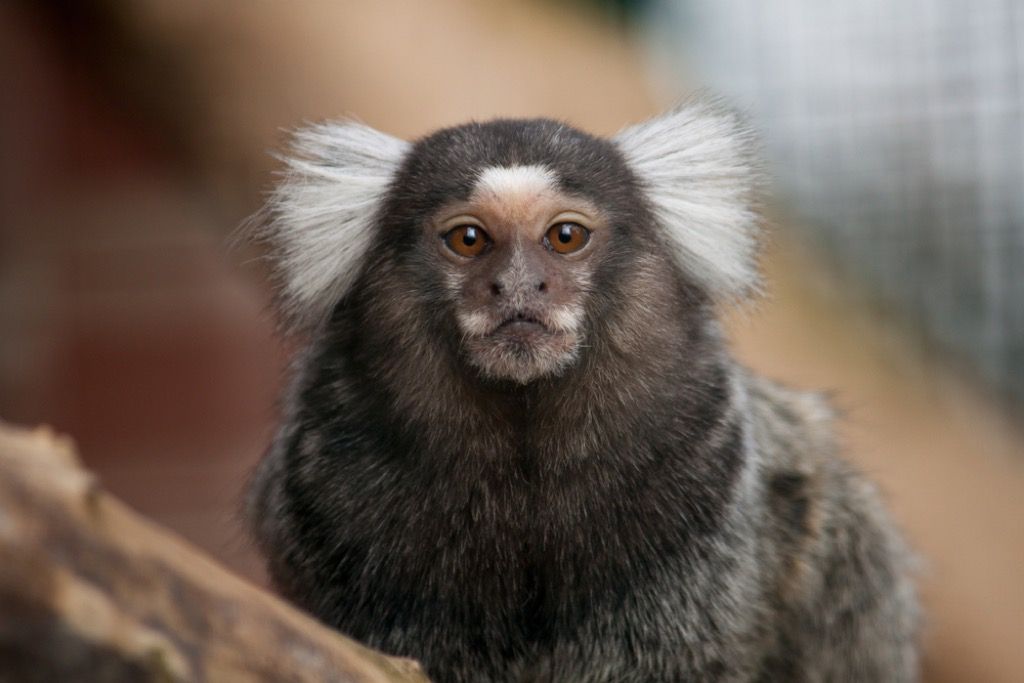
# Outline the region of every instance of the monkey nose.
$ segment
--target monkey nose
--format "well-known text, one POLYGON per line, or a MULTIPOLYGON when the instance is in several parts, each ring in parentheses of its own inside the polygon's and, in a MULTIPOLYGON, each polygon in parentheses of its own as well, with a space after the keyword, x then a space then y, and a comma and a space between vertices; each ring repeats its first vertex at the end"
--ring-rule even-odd
MULTIPOLYGON (((530 283, 517 283, 516 290, 521 289, 525 291, 534 291, 544 293, 548 292, 548 286, 545 280, 540 278, 530 283)), ((510 288, 497 281, 493 281, 490 285, 490 292, 493 297, 497 298, 501 298, 509 292, 510 288)))

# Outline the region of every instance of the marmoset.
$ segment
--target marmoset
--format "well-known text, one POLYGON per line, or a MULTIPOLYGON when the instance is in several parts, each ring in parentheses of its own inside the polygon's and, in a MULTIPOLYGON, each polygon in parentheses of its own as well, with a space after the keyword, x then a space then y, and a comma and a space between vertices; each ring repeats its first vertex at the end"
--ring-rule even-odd
POLYGON ((551 119, 495 120, 445 128, 410 144, 352 121, 302 129, 258 235, 269 242, 286 330, 307 340, 297 358, 279 432, 252 479, 246 509, 274 585, 284 596, 341 632, 390 654, 416 658, 436 682, 915 681, 918 616, 909 553, 870 483, 837 456, 832 413, 823 398, 760 379, 731 358, 716 314, 758 291, 758 169, 753 139, 741 118, 718 102, 701 99, 602 139, 551 119))

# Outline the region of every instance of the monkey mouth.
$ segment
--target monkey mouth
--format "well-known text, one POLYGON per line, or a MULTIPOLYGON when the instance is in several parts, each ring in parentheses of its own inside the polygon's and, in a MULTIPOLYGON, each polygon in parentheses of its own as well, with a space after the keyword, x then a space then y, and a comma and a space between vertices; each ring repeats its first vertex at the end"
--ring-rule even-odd
POLYGON ((513 314, 507 317, 500 322, 494 330, 493 334, 505 333, 523 337, 546 333, 549 331, 547 326, 537 317, 522 311, 513 314))
POLYGON ((465 336, 465 341, 469 362, 485 375, 494 378, 511 380, 523 384, 545 375, 556 373, 571 363, 577 354, 579 339, 576 333, 562 328, 557 317, 550 319, 551 312, 526 309, 514 310, 505 309, 491 319, 491 326, 475 335, 465 336))

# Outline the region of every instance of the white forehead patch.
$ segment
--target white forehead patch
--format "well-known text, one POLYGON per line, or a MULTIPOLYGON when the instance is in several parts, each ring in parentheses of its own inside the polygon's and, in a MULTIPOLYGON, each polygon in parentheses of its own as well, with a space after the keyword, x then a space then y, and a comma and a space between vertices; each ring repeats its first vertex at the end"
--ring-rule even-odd
POLYGON ((497 196, 522 195, 537 195, 555 186, 555 176, 550 170, 541 165, 518 165, 507 167, 488 167, 481 172, 474 188, 474 194, 488 194, 497 196))

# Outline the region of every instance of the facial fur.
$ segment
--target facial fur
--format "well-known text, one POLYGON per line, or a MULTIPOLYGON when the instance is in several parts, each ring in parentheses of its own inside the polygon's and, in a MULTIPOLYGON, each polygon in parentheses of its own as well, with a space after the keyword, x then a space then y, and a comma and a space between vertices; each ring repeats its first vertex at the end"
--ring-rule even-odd
POLYGON ((746 133, 731 112, 698 100, 645 123, 630 127, 609 141, 549 120, 479 122, 443 130, 410 144, 358 124, 324 124, 299 132, 286 179, 274 193, 261 234, 272 244, 285 321, 295 330, 311 330, 323 324, 350 292, 367 293, 359 279, 392 258, 391 266, 415 266, 409 280, 430 319, 442 308, 449 316, 440 327, 458 335, 461 360, 486 377, 524 382, 560 373, 579 359, 580 351, 593 342, 590 318, 597 299, 615 299, 604 289, 629 286, 614 279, 612 271, 641 253, 671 262, 674 271, 711 299, 734 299, 757 288, 755 222, 751 203, 756 177, 746 133), (493 239, 492 249, 467 264, 439 253, 440 231, 461 213, 493 239), (566 212, 590 230, 591 241, 580 253, 564 256, 544 248, 542 231, 566 212), (520 313, 539 322, 537 333, 509 334, 495 328, 520 313), (509 288, 496 297, 487 294, 502 279, 509 288), (538 292, 530 292, 527 281, 539 277, 538 292))
POLYGON ((585 199, 560 191, 554 174, 542 166, 487 167, 480 175, 468 199, 447 204, 428 224, 428 239, 435 237, 440 267, 443 271, 448 305, 452 307, 462 337, 461 342, 467 361, 487 377, 524 383, 548 374, 555 374, 574 362, 585 337, 586 299, 597 252, 603 248, 607 227, 598 208, 585 199), (472 257, 460 256, 445 242, 445 235, 462 226, 473 226, 487 242, 484 252, 472 257), (588 235, 583 247, 569 255, 556 252, 546 235, 555 227, 572 224, 588 235))
MULTIPOLYGON (((596 339, 594 321, 606 319, 617 292, 625 291, 639 274, 641 253, 668 263, 672 259, 658 239, 650 210, 621 153, 610 143, 548 120, 521 122, 499 121, 444 130, 416 143, 397 172, 382 213, 379 231, 389 237, 370 245, 371 265, 360 282, 363 296, 377 301, 380 322, 398 318, 384 311, 398 305, 403 309, 403 331, 410 325, 410 306, 431 337, 445 337, 444 352, 466 373, 482 380, 520 384, 559 377, 578 365, 588 349, 607 340, 596 339), (472 257, 456 252, 448 239, 453 231, 472 227, 485 247, 472 257), (563 252, 552 230, 564 229, 580 236, 580 248, 563 252), (378 284, 375 272, 387 266, 391 282, 378 284), (395 278, 404 283, 397 289, 409 293, 395 303, 395 278)), ((671 277, 662 284, 666 292, 678 284, 671 277)), ((395 346, 384 331, 380 343, 395 346)))

